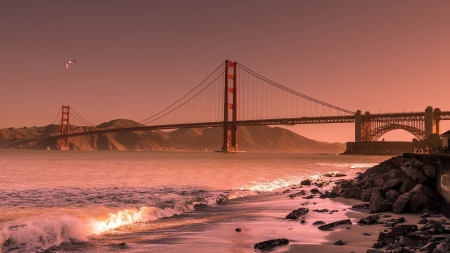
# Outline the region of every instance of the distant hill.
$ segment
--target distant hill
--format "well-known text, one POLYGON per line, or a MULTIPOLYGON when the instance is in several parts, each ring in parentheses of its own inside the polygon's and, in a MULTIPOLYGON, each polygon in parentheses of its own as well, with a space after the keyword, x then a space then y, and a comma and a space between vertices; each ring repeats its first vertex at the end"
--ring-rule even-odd
MULTIPOLYGON (((68 142, 71 149, 88 150, 149 150, 160 151, 164 150, 211 151, 221 149, 223 132, 221 128, 196 128, 194 129, 178 129, 170 132, 158 130, 117 133, 112 133, 71 137, 68 142)), ((284 152, 315 153, 340 153, 345 151, 345 145, 341 143, 329 143, 312 140, 280 127, 258 126, 243 126, 238 128, 238 142, 240 150, 251 151, 284 152)), ((58 149, 60 143, 59 139, 40 141, 27 141, 27 139, 60 134, 60 125, 49 125, 41 127, 17 128, 0 129, 0 148, 10 148, 17 149, 21 148, 36 149, 58 149)), ((89 131, 95 129, 102 129, 123 128, 143 125, 132 120, 116 119, 99 125, 95 127, 70 126, 70 133, 89 131)))

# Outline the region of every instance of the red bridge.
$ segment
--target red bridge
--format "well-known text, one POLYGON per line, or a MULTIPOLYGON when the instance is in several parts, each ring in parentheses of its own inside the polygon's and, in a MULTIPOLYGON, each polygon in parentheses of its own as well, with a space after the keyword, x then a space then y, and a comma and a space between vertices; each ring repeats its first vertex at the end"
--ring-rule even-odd
POLYGON ((61 138, 61 149, 69 149, 70 137, 85 135, 149 130, 209 127, 223 127, 223 139, 222 152, 233 152, 238 151, 238 126, 263 125, 285 125, 327 123, 355 123, 355 142, 376 141, 387 132, 398 129, 402 129, 411 133, 419 140, 423 140, 432 134, 440 133, 440 120, 450 120, 450 112, 442 112, 437 108, 427 107, 424 112, 377 114, 354 112, 332 105, 297 92, 279 84, 263 76, 236 62, 226 60, 204 80, 181 98, 156 114, 141 121, 141 125, 134 127, 96 130, 85 132, 70 133, 69 117, 73 117, 86 125, 94 126, 78 114, 70 112, 70 106, 62 106, 61 112, 61 135, 44 138, 61 138))

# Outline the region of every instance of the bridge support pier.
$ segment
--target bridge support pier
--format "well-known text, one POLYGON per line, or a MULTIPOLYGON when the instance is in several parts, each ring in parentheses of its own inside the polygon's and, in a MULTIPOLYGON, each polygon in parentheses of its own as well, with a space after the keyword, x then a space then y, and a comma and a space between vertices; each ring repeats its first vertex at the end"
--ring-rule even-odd
POLYGON ((357 110, 355 114, 355 142, 361 142, 361 127, 362 123, 361 118, 361 111, 359 110, 357 110))
POLYGON ((433 107, 429 106, 425 109, 425 138, 428 138, 430 135, 435 134, 440 134, 440 116, 441 112, 439 108, 435 108, 433 112, 433 107))
MULTIPOLYGON (((64 106, 63 104, 61 112, 61 135, 65 135, 69 134, 69 126, 70 128, 69 120, 69 116, 70 106, 64 106)), ((61 137, 60 144, 60 150, 67 150, 69 149, 69 145, 68 137, 61 137)))
POLYGON ((224 107, 224 119, 223 132, 224 130, 222 152, 238 152, 237 131, 237 126, 235 122, 237 121, 237 82, 237 63, 226 60, 225 65, 225 72, 224 107), (229 73, 229 68, 233 68, 233 74, 229 73))

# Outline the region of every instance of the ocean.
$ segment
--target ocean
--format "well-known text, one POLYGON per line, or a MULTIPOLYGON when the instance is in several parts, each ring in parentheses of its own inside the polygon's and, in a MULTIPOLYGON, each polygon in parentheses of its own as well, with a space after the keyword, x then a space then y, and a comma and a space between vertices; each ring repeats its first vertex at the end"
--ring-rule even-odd
MULTIPOLYGON (((270 237, 283 236, 283 228, 288 229, 284 219, 286 210, 295 209, 284 202, 278 202, 281 192, 307 178, 320 178, 321 174, 337 171, 347 173, 363 170, 389 158, 388 156, 360 156, 321 154, 275 153, 155 152, 109 151, 66 151, 0 150, 0 247, 2 252, 253 252, 253 244, 270 237), (272 220, 276 221, 272 227, 262 226, 272 220), (239 227, 243 229, 241 233, 234 230, 239 227)), ((320 243, 323 238, 316 237, 303 240, 320 243)), ((306 230, 299 231, 298 237, 305 237, 306 230)))

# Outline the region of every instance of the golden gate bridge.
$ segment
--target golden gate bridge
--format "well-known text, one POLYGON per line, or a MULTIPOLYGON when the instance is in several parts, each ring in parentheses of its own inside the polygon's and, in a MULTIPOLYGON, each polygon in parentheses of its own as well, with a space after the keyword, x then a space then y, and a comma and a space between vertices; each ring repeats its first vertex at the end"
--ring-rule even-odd
POLYGON ((117 132, 145 131, 149 130, 210 127, 223 127, 223 138, 222 151, 227 152, 239 151, 238 144, 238 127, 256 125, 284 125, 307 124, 340 123, 355 123, 355 142, 376 141, 387 132, 398 129, 402 129, 411 133, 419 140, 423 140, 432 134, 440 133, 440 120, 450 120, 450 112, 444 112, 437 108, 427 107, 424 112, 377 114, 363 113, 359 110, 355 112, 318 100, 288 88, 265 77, 239 63, 226 60, 201 82, 186 94, 159 112, 140 121, 138 126, 109 129, 96 129, 96 126, 85 119, 68 106, 62 106, 55 120, 61 116, 61 135, 41 137, 37 140, 60 138, 60 146, 62 150, 69 149, 69 138, 84 135, 103 134, 117 132), (93 130, 78 132, 70 132, 70 121, 71 117, 88 126, 92 126, 93 130))

